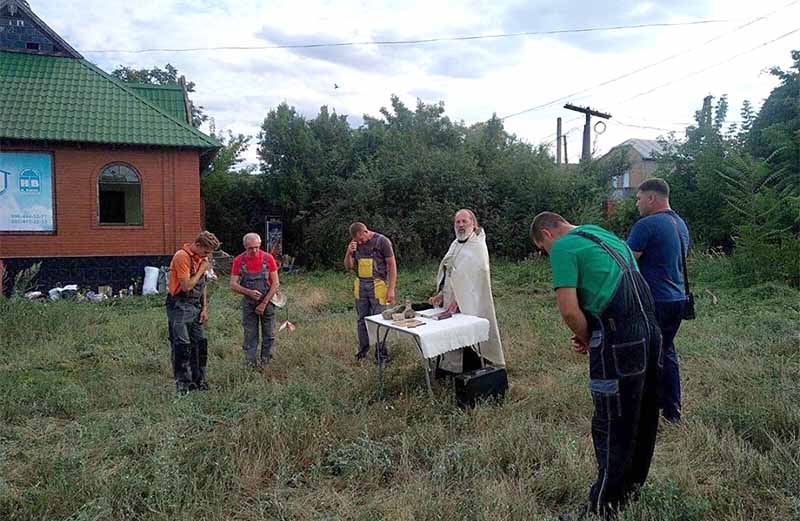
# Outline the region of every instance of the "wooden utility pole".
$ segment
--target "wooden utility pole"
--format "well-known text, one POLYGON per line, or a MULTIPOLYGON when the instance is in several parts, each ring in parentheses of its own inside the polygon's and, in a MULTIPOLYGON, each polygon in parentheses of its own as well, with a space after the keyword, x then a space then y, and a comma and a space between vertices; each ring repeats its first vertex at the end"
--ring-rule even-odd
POLYGON ((591 159, 591 115, 604 119, 609 119, 613 116, 593 110, 588 107, 580 107, 570 104, 566 104, 564 108, 585 114, 585 123, 583 133, 583 146, 582 150, 581 161, 586 161, 591 159))
POLYGON ((561 165, 561 150, 562 128, 562 118, 558 116, 557 121, 557 139, 556 141, 557 147, 556 161, 557 165, 561 165))
POLYGON ((564 160, 565 164, 569 164, 568 160, 567 147, 567 137, 565 134, 563 137, 562 135, 564 150, 564 160))

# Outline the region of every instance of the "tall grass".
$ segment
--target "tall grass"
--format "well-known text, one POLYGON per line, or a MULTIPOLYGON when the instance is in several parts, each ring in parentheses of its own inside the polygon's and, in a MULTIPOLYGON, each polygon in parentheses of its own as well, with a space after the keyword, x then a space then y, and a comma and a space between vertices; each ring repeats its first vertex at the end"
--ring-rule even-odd
MULTIPOLYGON (((279 332, 276 357, 264 376, 244 369, 237 301, 224 287, 212 288, 210 322, 210 392, 176 396, 171 379, 164 313, 160 297, 127 299, 100 305, 57 302, 0 301, 0 520, 172 520, 461 519, 468 520, 549 519, 579 506, 596 471, 589 433, 591 402, 586 389, 587 359, 570 351, 567 332, 557 314, 545 262, 535 259, 521 263, 495 265, 493 283, 511 384, 506 403, 463 412, 454 406, 452 390, 440 384, 429 399, 418 357, 411 346, 397 341, 391 348, 397 359, 387 370, 384 396, 380 396, 376 367, 355 362, 354 310, 347 275, 329 272, 284 277, 295 333, 279 332)), ((630 520, 701 520, 800 519, 800 291, 776 284, 744 289, 714 286, 717 274, 726 272, 725 259, 695 258, 699 320, 683 325, 677 343, 682 359, 686 423, 662 427, 648 486, 624 516, 630 520)), ((424 298, 433 285, 434 266, 401 271, 398 296, 424 298)))

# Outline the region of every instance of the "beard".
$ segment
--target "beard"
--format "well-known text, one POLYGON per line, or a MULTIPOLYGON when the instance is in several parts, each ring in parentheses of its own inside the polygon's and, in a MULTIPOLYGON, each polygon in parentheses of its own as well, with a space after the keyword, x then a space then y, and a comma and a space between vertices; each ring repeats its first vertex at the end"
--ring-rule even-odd
POLYGON ((455 237, 456 235, 457 240, 461 241, 465 241, 466 240, 470 237, 474 230, 474 228, 470 226, 470 227, 466 228, 463 232, 461 232, 456 228, 454 226, 455 237))

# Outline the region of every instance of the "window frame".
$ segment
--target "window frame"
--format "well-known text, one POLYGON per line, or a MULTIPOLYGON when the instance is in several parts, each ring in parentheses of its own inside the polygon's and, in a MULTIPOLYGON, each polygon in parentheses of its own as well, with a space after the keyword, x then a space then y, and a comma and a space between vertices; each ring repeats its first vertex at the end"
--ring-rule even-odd
POLYGON ((102 227, 121 227, 144 228, 144 221, 143 186, 142 175, 134 166, 129 163, 121 161, 115 161, 106 164, 100 168, 96 176, 95 182, 96 200, 96 225, 102 227), (116 183, 121 184, 137 185, 139 189, 139 214, 141 218, 139 223, 109 223, 101 221, 101 204, 100 199, 101 187, 100 185, 103 174, 110 168, 115 166, 124 166, 134 173, 138 179, 138 183, 116 183))

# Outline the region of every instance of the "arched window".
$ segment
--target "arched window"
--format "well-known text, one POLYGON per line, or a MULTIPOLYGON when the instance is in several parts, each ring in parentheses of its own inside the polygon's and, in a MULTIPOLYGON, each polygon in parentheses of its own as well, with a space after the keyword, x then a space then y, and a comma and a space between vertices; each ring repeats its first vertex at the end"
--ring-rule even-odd
POLYGON ((105 225, 143 225, 142 212, 141 179, 137 171, 129 165, 118 163, 114 163, 103 168, 98 177, 98 223, 105 225))

